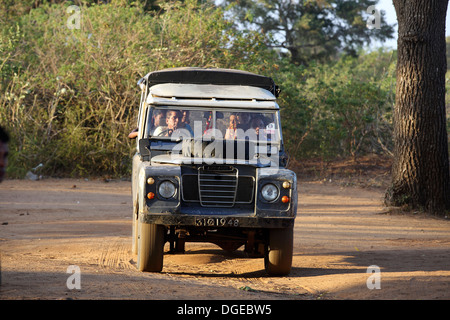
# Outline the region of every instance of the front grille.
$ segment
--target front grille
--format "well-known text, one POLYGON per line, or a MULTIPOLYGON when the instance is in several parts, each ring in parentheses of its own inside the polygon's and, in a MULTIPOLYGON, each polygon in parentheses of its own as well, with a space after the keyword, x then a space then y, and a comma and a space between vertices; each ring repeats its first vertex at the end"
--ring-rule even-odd
POLYGON ((182 175, 182 199, 187 203, 199 203, 205 207, 231 207, 237 204, 252 204, 254 196, 255 181, 254 174, 247 171, 247 175, 240 175, 238 169, 228 166, 204 166, 193 171, 187 172, 182 175))
POLYGON ((206 166, 204 167, 200 167, 198 173, 199 198, 201 206, 210 207, 233 207, 235 202, 238 181, 237 174, 238 173, 236 168, 229 166, 206 166))

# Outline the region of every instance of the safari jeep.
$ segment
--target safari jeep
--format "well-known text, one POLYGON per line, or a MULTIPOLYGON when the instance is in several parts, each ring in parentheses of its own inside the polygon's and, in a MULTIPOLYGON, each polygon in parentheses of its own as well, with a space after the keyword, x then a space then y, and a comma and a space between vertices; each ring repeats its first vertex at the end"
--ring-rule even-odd
POLYGON ((228 251, 234 251, 241 247, 251 256, 264 257, 266 272, 271 275, 288 275, 291 269, 293 249, 293 229, 297 206, 297 183, 295 173, 285 168, 287 161, 281 132, 279 107, 276 101, 279 90, 271 78, 237 70, 192 68, 174 68, 149 73, 138 82, 142 91, 139 112, 136 151, 133 161, 132 179, 133 221, 133 251, 137 256, 137 268, 142 271, 158 272, 162 270, 165 243, 169 244, 167 249, 169 253, 184 252, 186 242, 211 242, 228 251))

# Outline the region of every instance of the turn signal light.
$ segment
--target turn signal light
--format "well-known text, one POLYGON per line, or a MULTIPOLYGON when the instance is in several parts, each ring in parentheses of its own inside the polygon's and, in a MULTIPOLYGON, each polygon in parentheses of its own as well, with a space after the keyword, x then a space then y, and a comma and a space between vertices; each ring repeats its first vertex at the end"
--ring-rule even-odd
POLYGON ((283 196, 281 199, 282 202, 284 203, 288 203, 290 200, 291 199, 287 196, 283 196))
POLYGON ((147 195, 147 198, 151 200, 152 199, 154 199, 155 195, 153 192, 149 192, 147 195))

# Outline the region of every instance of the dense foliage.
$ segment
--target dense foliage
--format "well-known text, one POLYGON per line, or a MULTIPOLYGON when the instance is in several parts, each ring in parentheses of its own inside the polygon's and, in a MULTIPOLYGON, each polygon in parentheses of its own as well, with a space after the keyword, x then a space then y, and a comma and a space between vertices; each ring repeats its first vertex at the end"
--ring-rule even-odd
POLYGON ((282 89, 279 103, 282 109, 284 136, 291 157, 299 159, 307 157, 333 158, 343 156, 356 156, 371 152, 391 152, 391 111, 395 89, 395 53, 386 51, 362 52, 357 56, 342 55, 327 62, 309 61, 308 65, 292 64, 289 58, 267 46, 266 35, 256 31, 238 28, 224 9, 204 1, 200 2, 193 0, 161 4, 157 12, 137 2, 117 1, 99 5, 94 2, 80 6, 80 29, 71 26, 75 12, 67 9, 71 3, 49 4, 45 1, 31 1, 29 7, 8 7, 7 0, 1 0, 0 33, 0 123, 11 134, 9 177, 23 177, 27 171, 41 163, 43 174, 65 176, 108 175, 116 177, 128 176, 131 168, 130 160, 135 148, 134 141, 127 140, 127 134, 135 125, 139 98, 138 79, 150 71, 167 67, 188 66, 233 68, 254 72, 273 77, 282 89))
POLYGON ((237 23, 242 24, 249 29, 254 29, 264 33, 267 45, 274 48, 281 48, 286 50, 291 63, 296 64, 309 64, 310 60, 325 61, 343 52, 355 56, 362 46, 377 41, 383 41, 394 38, 394 27, 385 22, 384 11, 377 11, 377 17, 369 15, 376 6, 378 0, 319 0, 312 1, 306 0, 297 1, 275 0, 242 0, 238 1, 224 0, 229 6, 229 10, 235 14, 237 23), (376 24, 377 28, 371 28, 371 24, 376 24))

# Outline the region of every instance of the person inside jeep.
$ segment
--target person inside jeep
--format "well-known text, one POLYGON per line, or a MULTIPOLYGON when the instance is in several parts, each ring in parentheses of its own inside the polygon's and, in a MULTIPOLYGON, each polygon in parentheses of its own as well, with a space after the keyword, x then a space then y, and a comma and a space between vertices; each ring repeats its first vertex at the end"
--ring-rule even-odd
POLYGON ((168 110, 166 116, 166 126, 161 126, 157 127, 153 134, 153 136, 162 137, 170 137, 173 133, 176 130, 180 127, 181 123, 182 115, 180 111, 178 110, 168 110))
POLYGON ((182 114, 181 123, 179 127, 182 128, 186 128, 184 129, 188 130, 192 137, 194 135, 193 131, 190 125, 190 111, 188 110, 182 110, 181 113, 182 114))
POLYGON ((153 112, 152 117, 151 129, 152 135, 153 135, 156 130, 159 126, 164 126, 166 119, 166 112, 163 110, 157 109, 153 112))
MULTIPOLYGON (((162 110, 157 110, 153 113, 152 117, 151 128, 152 136, 154 131, 156 131, 157 127, 162 126, 164 123, 166 116, 166 112, 162 110)), ((138 128, 136 127, 129 133, 128 138, 131 139, 135 139, 138 135, 138 128)))
POLYGON ((256 131, 256 136, 261 140, 266 140, 267 138, 265 132, 265 124, 263 118, 260 116, 256 116, 254 117, 253 117, 250 123, 250 127, 256 131))
POLYGON ((233 112, 230 116, 229 121, 229 125, 227 129, 226 128, 225 139, 228 140, 232 140, 236 139, 237 135, 236 133, 237 125, 237 115, 234 113, 233 112))
POLYGON ((250 122, 252 117, 250 113, 246 112, 240 112, 236 114, 237 118, 237 127, 238 129, 242 129, 244 132, 250 128, 250 122))

